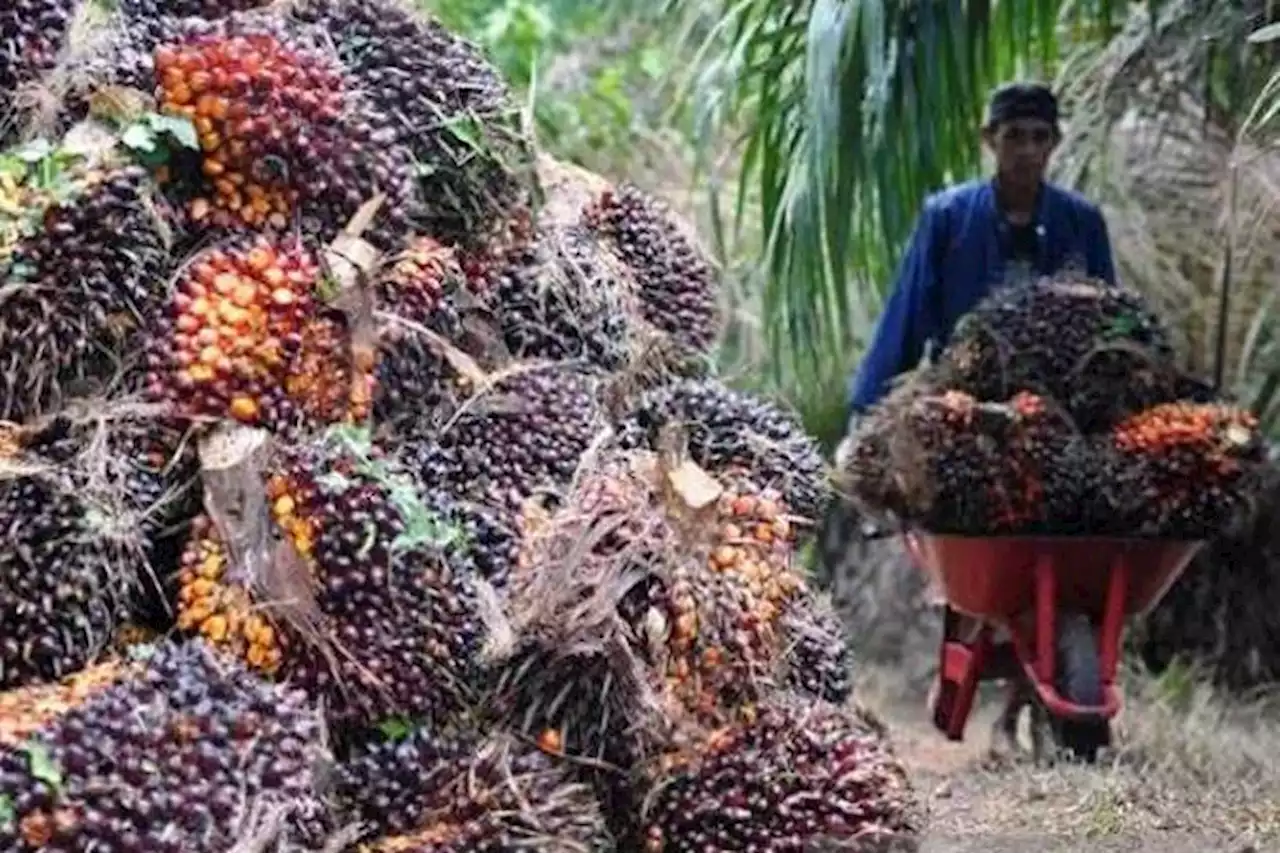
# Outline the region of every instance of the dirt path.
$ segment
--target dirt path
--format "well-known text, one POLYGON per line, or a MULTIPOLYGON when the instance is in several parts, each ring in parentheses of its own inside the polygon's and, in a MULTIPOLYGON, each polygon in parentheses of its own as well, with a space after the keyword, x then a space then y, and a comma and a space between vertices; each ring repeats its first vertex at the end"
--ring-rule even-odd
POLYGON ((991 725, 999 706, 989 701, 971 717, 964 744, 950 743, 928 723, 921 703, 900 700, 868 703, 889 723, 896 748, 909 767, 931 814, 923 853, 1121 853, 1280 853, 1280 754, 1256 732, 1228 730, 1225 723, 1202 731, 1184 721, 1176 728, 1137 705, 1118 725, 1122 754, 1094 768, 1063 766, 1038 769, 1025 760, 993 759, 989 751, 991 725), (1274 774, 1265 769, 1251 770, 1258 761, 1277 766, 1274 774), (1157 761, 1148 757, 1158 751, 1166 754, 1157 761))

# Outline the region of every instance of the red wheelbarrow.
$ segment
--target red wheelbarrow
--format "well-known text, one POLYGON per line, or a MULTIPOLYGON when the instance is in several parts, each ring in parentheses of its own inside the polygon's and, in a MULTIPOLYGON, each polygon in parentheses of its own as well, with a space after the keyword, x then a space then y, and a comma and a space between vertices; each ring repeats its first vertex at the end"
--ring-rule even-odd
POLYGON ((933 712, 934 725, 952 740, 961 741, 980 680, 1021 679, 1046 716, 1058 746, 1089 762, 1110 742, 1110 722, 1121 706, 1115 679, 1126 618, 1147 614, 1160 600, 1205 543, 1121 538, 1067 537, 971 537, 934 534, 913 529, 906 534, 907 549, 946 602, 947 612, 933 712))

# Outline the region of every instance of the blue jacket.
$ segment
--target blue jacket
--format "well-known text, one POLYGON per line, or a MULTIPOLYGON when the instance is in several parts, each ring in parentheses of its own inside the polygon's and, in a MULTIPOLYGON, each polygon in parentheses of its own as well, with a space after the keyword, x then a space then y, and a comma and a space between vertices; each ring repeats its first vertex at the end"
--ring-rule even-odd
MULTIPOLYGON (((1003 280, 1007 225, 997 205, 992 181, 978 180, 940 191, 927 199, 898 272, 897 281, 874 331, 873 339, 849 385, 849 413, 865 411, 883 396, 892 378, 918 364, 930 340, 935 354, 945 345, 958 321, 1003 280)), ((1049 276, 1069 266, 1114 286, 1115 275, 1108 230, 1099 208, 1071 191, 1046 182, 1040 194, 1034 218, 1040 247, 1034 273, 1049 276)))

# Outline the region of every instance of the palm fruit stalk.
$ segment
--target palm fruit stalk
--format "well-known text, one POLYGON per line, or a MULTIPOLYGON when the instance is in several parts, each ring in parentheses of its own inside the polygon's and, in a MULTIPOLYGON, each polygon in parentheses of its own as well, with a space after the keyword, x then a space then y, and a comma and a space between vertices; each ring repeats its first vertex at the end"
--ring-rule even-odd
POLYGON ((0 185, 18 196, 18 205, 0 208, 0 279, 7 292, 0 311, 0 418, 25 421, 58 407, 67 397, 107 388, 138 348, 138 332, 154 319, 163 304, 163 281, 169 262, 162 202, 155 196, 144 169, 65 166, 55 154, 42 162, 57 175, 53 187, 38 187, 37 170, 0 175, 0 185))
POLYGON ((291 31, 285 22, 233 15, 213 23, 187 28, 179 38, 159 44, 154 53, 155 94, 163 112, 191 120, 200 142, 199 168, 206 189, 189 202, 190 219, 217 229, 283 229, 299 216, 321 240, 332 239, 365 202, 380 192, 388 197, 366 237, 384 251, 394 246, 408 229, 407 217, 415 202, 407 151, 393 144, 393 135, 379 127, 381 120, 358 91, 347 87, 342 67, 333 55, 308 43, 313 33, 291 31), (322 170, 312 168, 319 161, 328 165, 322 170))
POLYGON ((884 849, 875 845, 917 840, 922 829, 921 815, 905 771, 888 744, 881 726, 865 713, 780 695, 764 706, 754 720, 710 731, 652 762, 641 776, 635 849, 653 853, 713 853, 748 850, 793 851, 831 848, 884 849))
POLYGON ((1265 449, 1256 417, 1244 410, 1221 404, 1172 403, 1149 408, 1117 424, 1097 450, 1103 472, 1109 472, 1108 481, 1120 485, 1121 505, 1109 507, 1108 515, 1121 530, 1131 534, 1194 540, 1212 538, 1227 531, 1248 512, 1262 483, 1265 449))
POLYGON ((417 237, 375 274, 372 284, 377 313, 378 343, 377 379, 373 413, 379 428, 391 435, 412 434, 414 430, 431 430, 442 426, 473 391, 471 377, 457 368, 442 346, 465 347, 467 308, 480 301, 463 269, 457 251, 429 237, 417 237))
POLYGON ((37 82, 55 67, 62 51, 78 4, 73 0, 16 0, 0 8, 0 55, 5 58, 0 64, 0 144, 5 144, 21 129, 18 125, 22 112, 21 87, 37 82))
POLYGON ((779 490, 788 509, 813 523, 820 519, 831 494, 824 459, 815 441, 805 433, 797 417, 770 403, 729 388, 715 380, 686 380, 645 394, 619 426, 622 446, 656 448, 664 431, 672 427, 685 431, 690 458, 712 474, 738 469, 747 471, 754 483, 779 490))
POLYGON ((419 478, 459 498, 485 504, 517 518, 527 500, 544 496, 551 497, 568 485, 584 455, 608 424, 598 397, 599 379, 570 366, 554 365, 516 366, 496 377, 467 401, 441 432, 416 443, 414 453, 419 478))
POLYGON ((396 716, 430 723, 445 720, 467 708, 477 678, 478 654, 485 635, 477 610, 478 579, 457 534, 423 501, 414 484, 359 432, 340 429, 280 451, 269 469, 265 490, 277 528, 301 561, 288 585, 309 596, 312 604, 280 617, 290 651, 285 656, 280 675, 325 699, 328 717, 336 729, 357 739, 383 719, 396 716))
POLYGON ((372 393, 372 366, 358 363, 344 316, 320 304, 315 292, 320 272, 319 260, 296 239, 277 240, 261 237, 235 238, 200 252, 182 274, 169 301, 167 314, 157 323, 150 341, 150 395, 169 404, 175 414, 190 418, 229 418, 247 425, 283 431, 301 425, 362 420, 368 414, 372 393))
POLYGON ((1065 276, 1018 288, 1003 290, 988 297, 960 321, 939 363, 942 384, 987 402, 1004 401, 1020 390, 1032 390, 1064 407, 1081 432, 1094 433, 1143 408, 1175 399, 1179 381, 1169 334, 1141 296, 1132 290, 1102 286, 1096 282, 1065 276))
POLYGON ((1006 403, 980 403, 963 392, 950 391, 913 400, 896 424, 882 424, 892 434, 886 439, 907 512, 907 520, 934 532, 964 535, 993 535, 1019 533, 1072 533, 1087 528, 1091 519, 1081 508, 1091 479, 1083 462, 1085 447, 1064 414, 1033 394, 1021 392, 1006 403))
POLYGON ((633 185, 625 184, 606 192, 583 211, 582 222, 606 240, 635 278, 638 288, 639 306, 645 320, 666 335, 675 346, 676 364, 709 354, 719 336, 722 320, 719 298, 718 275, 709 258, 676 221, 667 207, 633 185))
POLYGON ((494 853, 517 849, 603 851, 615 850, 600 809, 589 787, 573 781, 566 769, 532 747, 502 732, 485 738, 417 730, 402 741, 384 744, 340 767, 336 792, 339 804, 379 836, 360 848, 365 853, 408 851, 416 853, 494 853))
POLYGON ((317 795, 315 771, 324 757, 319 716, 298 692, 267 685, 245 671, 219 662, 201 643, 156 647, 142 672, 96 692, 45 725, 18 747, 0 747, 0 797, 10 806, 0 817, 0 848, 13 851, 106 849, 163 853, 223 853, 242 841, 257 838, 261 849, 285 850, 292 845, 317 845, 330 830, 324 805, 317 795), (250 821, 265 814, 270 824, 251 826, 250 821))
POLYGON ((130 496, 120 490, 130 481, 111 478, 114 453, 98 445, 82 464, 62 465, 33 452, 18 451, 0 460, 0 528, 5 531, 6 547, 0 550, 0 619, 6 628, 0 638, 0 689, 64 677, 94 660, 109 646, 117 629, 123 624, 151 578, 142 512, 130 504, 130 496))
POLYGON ((189 541, 181 554, 176 593, 176 627, 182 632, 203 637, 216 651, 229 654, 251 670, 266 676, 276 675, 285 654, 284 640, 269 611, 255 602, 251 580, 238 575, 217 526, 209 516, 203 514, 192 523, 189 541))

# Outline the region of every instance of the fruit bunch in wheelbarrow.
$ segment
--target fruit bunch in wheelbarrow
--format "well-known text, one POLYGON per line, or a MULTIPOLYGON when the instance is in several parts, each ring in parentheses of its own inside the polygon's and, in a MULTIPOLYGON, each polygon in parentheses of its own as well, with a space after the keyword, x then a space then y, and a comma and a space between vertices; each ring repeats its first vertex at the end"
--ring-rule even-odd
POLYGON ((1090 535, 1192 540, 1207 539, 1245 519, 1263 479, 1265 449, 1255 416, 1223 399, 1179 368, 1169 334, 1139 293, 1063 275, 991 295, 963 318, 937 360, 906 376, 861 424, 840 476, 845 491, 869 514, 933 532, 956 535, 1090 535))

